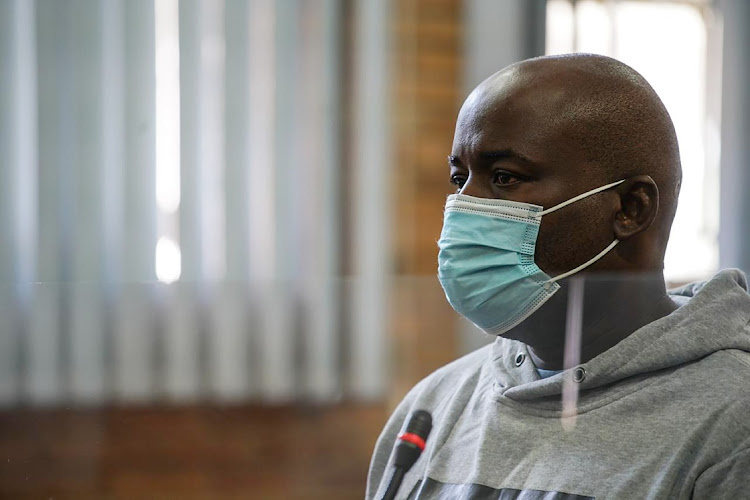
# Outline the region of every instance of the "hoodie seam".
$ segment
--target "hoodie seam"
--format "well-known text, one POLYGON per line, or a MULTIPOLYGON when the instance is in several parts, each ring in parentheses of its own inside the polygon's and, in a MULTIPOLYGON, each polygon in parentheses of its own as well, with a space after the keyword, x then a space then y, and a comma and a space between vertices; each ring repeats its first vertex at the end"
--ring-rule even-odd
POLYGON ((735 460, 742 455, 750 452, 750 447, 745 447, 733 453, 721 460, 713 464, 701 472, 695 480, 696 485, 704 474, 708 474, 715 469, 719 469, 728 463, 730 463, 735 460))
POLYGON ((746 367, 750 369, 750 361, 743 358, 737 353, 735 349, 731 349, 733 350, 727 350, 727 354, 733 357, 734 358, 746 367))
MULTIPOLYGON (((629 388, 610 396, 604 396, 601 400, 578 407, 577 415, 581 415, 595 410, 611 404, 654 384, 663 381, 662 377, 649 377, 629 388)), ((508 407, 525 414, 551 419, 560 419, 563 410, 544 409, 540 408, 538 409, 532 408, 503 395, 494 396, 495 401, 508 407)))

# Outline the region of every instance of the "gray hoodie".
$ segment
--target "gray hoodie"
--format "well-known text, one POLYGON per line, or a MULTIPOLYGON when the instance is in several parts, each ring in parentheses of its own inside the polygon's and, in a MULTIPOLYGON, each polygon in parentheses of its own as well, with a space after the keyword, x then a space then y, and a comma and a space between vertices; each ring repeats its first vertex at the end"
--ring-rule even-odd
POLYGON ((409 413, 417 408, 431 412, 434 424, 424 452, 404 478, 397 498, 561 499, 565 498, 628 499, 750 499, 750 298, 744 273, 726 269, 707 282, 692 284, 670 292, 681 307, 671 314, 637 330, 621 342, 583 365, 585 376, 578 383, 578 413, 574 420, 562 417, 561 393, 565 377, 572 381, 575 368, 541 380, 522 343, 503 338, 441 368, 415 386, 392 414, 376 445, 369 472, 366 498, 381 498, 392 473, 391 451, 409 413))

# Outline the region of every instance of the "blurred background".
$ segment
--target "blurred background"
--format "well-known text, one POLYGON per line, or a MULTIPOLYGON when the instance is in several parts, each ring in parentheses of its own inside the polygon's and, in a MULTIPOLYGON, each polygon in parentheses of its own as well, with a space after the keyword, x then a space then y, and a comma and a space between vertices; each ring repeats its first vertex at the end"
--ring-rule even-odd
POLYGON ((507 64, 544 53, 591 52, 615 56, 643 74, 662 97, 677 127, 685 179, 666 263, 666 277, 673 285, 706 278, 723 266, 750 269, 750 42, 750 2, 735 0, 0 0, 0 498, 173 498, 346 499, 363 497, 370 452, 391 409, 413 384, 439 366, 492 340, 458 318, 446 303, 435 274, 443 202, 450 189, 447 164, 456 114, 465 96, 479 82, 507 64))

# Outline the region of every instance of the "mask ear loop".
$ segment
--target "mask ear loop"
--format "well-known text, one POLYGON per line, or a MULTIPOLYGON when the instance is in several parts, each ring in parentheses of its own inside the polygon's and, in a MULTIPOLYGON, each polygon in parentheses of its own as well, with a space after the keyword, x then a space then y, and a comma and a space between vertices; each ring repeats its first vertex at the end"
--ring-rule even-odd
MULTIPOLYGON (((597 188, 576 196, 566 201, 545 210, 535 213, 532 217, 539 219, 543 216, 587 197, 623 183, 627 179, 623 179, 597 188)), ((594 257, 585 263, 569 271, 548 280, 546 282, 556 282, 577 273, 593 264, 602 258, 618 244, 619 240, 616 239, 602 251, 594 257)))
POLYGON ((569 271, 548 280, 547 282, 556 282, 560 280, 570 276, 586 268, 602 258, 618 244, 619 240, 616 239, 602 251, 597 255, 593 258, 585 263, 569 271))
POLYGON ((578 201, 592 195, 611 188, 625 182, 625 179, 619 181, 608 184, 597 188, 576 196, 570 199, 552 207, 548 209, 538 212, 533 215, 534 218, 541 218, 542 216, 555 211, 578 201))

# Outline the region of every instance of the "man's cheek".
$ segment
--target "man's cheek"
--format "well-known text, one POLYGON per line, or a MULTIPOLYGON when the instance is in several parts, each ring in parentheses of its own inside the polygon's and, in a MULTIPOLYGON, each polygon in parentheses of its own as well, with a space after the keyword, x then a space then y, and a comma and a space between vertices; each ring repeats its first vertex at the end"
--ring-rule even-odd
POLYGON ((538 235, 535 252, 535 261, 537 265, 542 271, 551 276, 567 271, 564 267, 567 260, 567 256, 568 250, 567 245, 571 242, 565 240, 562 236, 559 226, 555 226, 543 223, 538 235))

